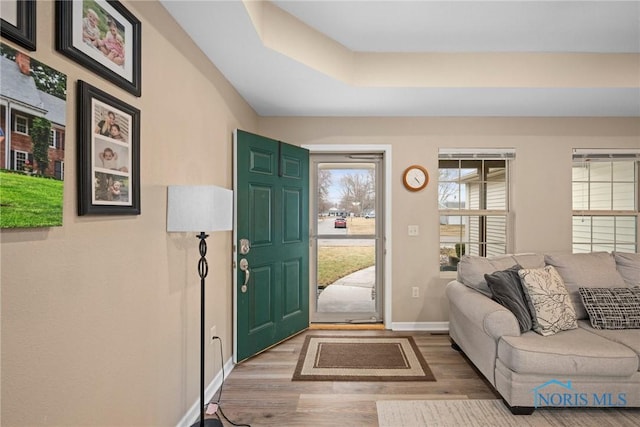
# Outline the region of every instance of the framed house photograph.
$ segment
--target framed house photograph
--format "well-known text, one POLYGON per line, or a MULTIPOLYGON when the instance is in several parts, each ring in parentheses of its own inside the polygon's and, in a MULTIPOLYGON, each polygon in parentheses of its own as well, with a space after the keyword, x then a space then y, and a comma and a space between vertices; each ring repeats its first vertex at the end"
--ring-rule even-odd
POLYGON ((0 32, 3 37, 16 43, 27 50, 32 51, 36 51, 36 0, 2 0, 0 7, 0 16, 2 17, 0 23, 0 32))
POLYGON ((66 1, 56 0, 56 50, 136 96, 141 96, 141 22, 118 1, 112 0, 80 0, 66 1))
POLYGON ((67 102, 67 75, 4 43, 0 43, 0 199, 0 228, 29 228, 62 226, 64 201, 66 120, 67 102))
POLYGON ((78 215, 104 214, 135 215, 140 214, 140 174, 139 170, 140 124, 140 114, 139 110, 94 87, 83 81, 78 81, 78 112, 77 116, 78 130, 78 215))

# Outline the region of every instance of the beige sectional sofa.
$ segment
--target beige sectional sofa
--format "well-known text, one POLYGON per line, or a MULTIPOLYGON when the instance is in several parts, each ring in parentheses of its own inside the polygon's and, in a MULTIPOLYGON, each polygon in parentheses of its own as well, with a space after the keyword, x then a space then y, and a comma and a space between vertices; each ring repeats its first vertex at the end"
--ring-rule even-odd
MULTIPOLYGON (((595 291, 606 288, 637 293, 635 287, 640 286, 640 254, 629 254, 600 252, 585 254, 530 254, 508 255, 490 258, 464 256, 458 266, 458 278, 447 285, 446 293, 450 303, 450 334, 454 348, 461 350, 496 389, 514 414, 531 414, 536 407, 595 406, 640 407, 640 330, 637 324, 640 307, 624 305, 633 321, 622 329, 598 329, 593 327, 579 293, 580 286, 595 291), (515 265, 519 275, 527 269, 539 269, 551 265, 560 274, 575 313, 576 323, 567 329, 544 336, 533 330, 523 331, 513 311, 493 300, 485 275, 509 269, 515 265)), ((527 301, 534 316, 531 301, 527 301)))

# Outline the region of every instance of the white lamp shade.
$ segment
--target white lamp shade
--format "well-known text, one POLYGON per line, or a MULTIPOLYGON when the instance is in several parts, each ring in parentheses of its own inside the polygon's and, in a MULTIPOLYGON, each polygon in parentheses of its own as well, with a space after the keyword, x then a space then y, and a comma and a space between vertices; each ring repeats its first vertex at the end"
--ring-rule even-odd
POLYGON ((201 232, 233 230, 233 191, 215 186, 168 186, 167 215, 167 232, 201 232))

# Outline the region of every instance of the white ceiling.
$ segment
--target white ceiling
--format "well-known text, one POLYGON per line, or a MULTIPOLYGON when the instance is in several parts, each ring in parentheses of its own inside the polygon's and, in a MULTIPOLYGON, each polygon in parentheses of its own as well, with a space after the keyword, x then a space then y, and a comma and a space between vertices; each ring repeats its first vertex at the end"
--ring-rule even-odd
MULTIPOLYGON (((322 67, 331 53, 343 51, 350 55, 396 53, 393 66, 410 65, 414 54, 438 54, 459 53, 466 64, 474 64, 472 54, 488 55, 529 54, 586 54, 640 54, 640 1, 634 1, 370 1, 272 1, 279 9, 275 22, 299 32, 287 33, 289 40, 274 40, 279 28, 267 32, 267 18, 256 20, 243 1, 187 1, 161 0, 162 4, 249 104, 262 116, 640 116, 640 56, 635 57, 638 73, 637 81, 615 84, 599 82, 582 86, 578 84, 529 84, 525 82, 491 84, 489 79, 476 85, 451 77, 445 83, 415 83, 410 77, 405 85, 394 73, 379 80, 358 81, 339 77, 354 72, 337 60, 334 69, 322 67), (315 44, 316 38, 326 39, 324 44, 315 44)), ((511 79, 510 70, 495 69, 496 75, 511 79)), ((431 69, 412 70, 420 81, 431 69)), ((568 70, 580 77, 583 70, 568 70)))

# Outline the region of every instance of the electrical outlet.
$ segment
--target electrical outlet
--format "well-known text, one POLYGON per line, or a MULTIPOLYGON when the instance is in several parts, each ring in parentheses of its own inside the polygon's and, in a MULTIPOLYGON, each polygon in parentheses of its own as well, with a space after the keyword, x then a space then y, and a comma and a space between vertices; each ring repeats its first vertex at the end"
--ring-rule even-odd
POLYGON ((411 236, 418 236, 419 234, 419 226, 417 225, 409 225, 408 228, 408 235, 411 236))
POLYGON ((217 333, 217 328, 216 326, 212 326, 210 330, 210 335, 212 342, 214 338, 218 336, 217 333))
POLYGON ((412 287, 412 297, 415 298, 419 298, 419 287, 412 287))

